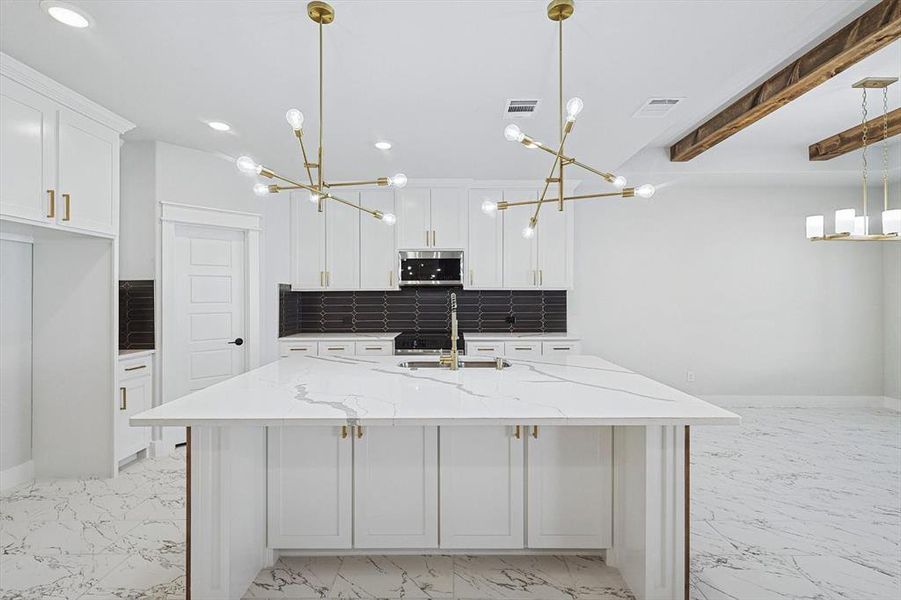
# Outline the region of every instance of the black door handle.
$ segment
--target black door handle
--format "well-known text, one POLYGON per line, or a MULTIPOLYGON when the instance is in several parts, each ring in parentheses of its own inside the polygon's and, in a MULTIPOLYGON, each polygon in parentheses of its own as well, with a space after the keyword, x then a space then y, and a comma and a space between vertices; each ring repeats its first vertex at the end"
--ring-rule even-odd
POLYGON ((238 337, 233 341, 228 342, 228 344, 233 344, 239 346, 243 344, 244 342, 244 340, 242 338, 238 337))

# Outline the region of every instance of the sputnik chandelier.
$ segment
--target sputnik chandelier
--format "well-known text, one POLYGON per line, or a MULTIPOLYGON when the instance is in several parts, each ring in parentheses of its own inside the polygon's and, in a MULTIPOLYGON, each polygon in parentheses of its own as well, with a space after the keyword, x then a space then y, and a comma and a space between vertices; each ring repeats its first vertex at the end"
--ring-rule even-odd
POLYGON ((287 185, 257 183, 253 187, 254 193, 261 196, 288 190, 305 190, 310 192, 309 201, 318 205, 318 211, 322 212, 326 201, 333 200, 369 214, 389 226, 396 224, 396 215, 370 209, 334 195, 330 189, 338 187, 370 185, 404 187, 408 179, 402 172, 390 177, 382 177, 372 180, 337 182, 330 182, 324 179, 323 170, 323 26, 332 23, 335 18, 335 11, 328 3, 320 1, 312 1, 307 4, 307 13, 311 20, 318 24, 319 40, 319 112, 318 151, 316 162, 310 162, 304 145, 303 130, 304 117, 300 110, 292 108, 286 112, 286 119, 299 143, 308 184, 292 180, 280 175, 258 163, 248 156, 241 156, 236 161, 236 166, 241 172, 251 176, 260 176, 279 180, 287 185), (317 173, 314 179, 313 170, 317 173))
POLYGON ((897 81, 897 78, 866 78, 856 83, 851 87, 862 89, 862 215, 857 215, 853 208, 835 210, 835 234, 825 234, 824 215, 808 216, 806 220, 806 236, 812 241, 901 241, 901 209, 889 209, 888 172, 889 168, 888 149, 888 86, 897 81), (882 145, 883 167, 882 179, 883 193, 882 234, 870 233, 870 221, 868 211, 868 171, 867 150, 868 144, 867 89, 883 89, 882 145))
POLYGON ((507 125, 504 131, 505 138, 509 141, 518 142, 531 149, 537 148, 554 155, 554 160, 540 196, 538 200, 494 202, 487 200, 481 206, 483 212, 490 215, 514 206, 534 205, 535 209, 527 225, 521 232, 526 239, 534 237, 540 210, 545 202, 555 202, 559 211, 563 211, 565 201, 610 197, 635 197, 650 198, 655 192, 654 186, 649 184, 642 185, 637 188, 625 187, 627 182, 624 177, 598 170, 564 154, 564 145, 584 104, 580 98, 574 97, 564 104, 563 97, 563 21, 572 16, 574 9, 574 0, 552 0, 547 7, 547 15, 550 20, 558 23, 558 56, 559 70, 558 74, 560 127, 559 145, 556 150, 522 132, 516 124, 507 125), (574 165, 599 176, 620 190, 615 192, 568 196, 564 196, 564 169, 570 165, 574 165), (547 198, 547 193, 551 184, 557 184, 557 198, 547 198))

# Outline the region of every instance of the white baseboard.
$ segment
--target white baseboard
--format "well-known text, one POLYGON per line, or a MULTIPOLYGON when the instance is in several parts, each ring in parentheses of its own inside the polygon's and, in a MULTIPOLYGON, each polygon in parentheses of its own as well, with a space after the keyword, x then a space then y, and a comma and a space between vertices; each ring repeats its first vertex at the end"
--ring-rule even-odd
POLYGON ((29 461, 0 471, 0 491, 5 491, 22 483, 34 480, 34 465, 33 461, 29 461))
POLYGON ((887 408, 901 411, 901 401, 881 396, 808 396, 802 395, 782 396, 708 395, 700 397, 711 403, 724 408, 887 408))
POLYGON ((171 455, 175 450, 175 444, 162 440, 152 440, 149 449, 149 457, 161 457, 171 455))

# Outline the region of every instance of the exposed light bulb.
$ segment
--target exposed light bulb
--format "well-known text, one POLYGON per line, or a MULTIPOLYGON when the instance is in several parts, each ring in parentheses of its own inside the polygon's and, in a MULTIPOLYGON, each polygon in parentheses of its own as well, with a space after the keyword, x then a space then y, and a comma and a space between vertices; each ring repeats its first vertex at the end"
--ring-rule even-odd
POLYGON ((616 176, 611 183, 619 189, 623 189, 626 186, 627 182, 626 178, 622 176, 616 176))
POLYGON ((894 234, 901 235, 901 209, 884 210, 882 213, 883 235, 889 235, 894 234))
POLYGON ((533 238, 535 234, 535 227, 531 224, 527 226, 522 230, 522 236, 527 239, 533 238))
POLYGON ((318 204, 320 200, 321 196, 319 194, 315 193, 310 193, 309 197, 309 201, 314 204, 318 204))
POLYGON ((236 161, 236 165, 239 171, 247 175, 257 175, 261 173, 262 169, 262 165, 258 165, 250 156, 241 156, 236 161))
POLYGON ((481 208, 482 212, 488 215, 492 215, 496 212, 498 207, 496 202, 485 199, 481 204, 481 208))
POLYGON ((381 219, 386 225, 391 226, 395 225, 397 219, 395 215, 391 213, 386 213, 382 215, 381 219))
POLYGON ((295 131, 301 130, 304 121, 304 117, 301 111, 295 108, 292 108, 286 112, 286 119, 287 121, 295 131))
POLYGON ((400 173, 388 178, 389 184, 393 186, 398 188, 402 188, 406 186, 408 179, 406 175, 402 173, 400 173))
POLYGON ((806 217, 806 236, 808 239, 824 237, 825 230, 824 217, 823 215, 815 215, 806 217))
POLYGON ((573 97, 567 102, 566 106, 567 116, 567 120, 574 121, 578 115, 584 108, 584 102, 578 97, 573 97))
POLYGON ((840 209, 835 211, 835 232, 842 234, 851 234, 854 230, 856 209, 840 209))
POLYGON ((510 124, 505 127, 504 132, 504 136, 508 141, 512 141, 521 142, 525 137, 525 136, 520 129, 516 124, 510 124))
POLYGON ((253 186, 253 192, 258 196, 265 196, 269 194, 269 189, 268 185, 262 183, 258 183, 253 186))
POLYGON ((643 184, 635 190, 635 194, 643 198, 649 198, 653 196, 656 190, 654 186, 650 184, 643 184))

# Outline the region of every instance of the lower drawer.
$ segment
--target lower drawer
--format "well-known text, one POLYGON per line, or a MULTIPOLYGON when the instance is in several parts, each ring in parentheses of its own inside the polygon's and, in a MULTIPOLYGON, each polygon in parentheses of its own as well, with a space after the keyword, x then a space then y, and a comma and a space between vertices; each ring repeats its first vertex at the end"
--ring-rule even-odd
POLYGON ((392 355, 394 351, 392 342, 384 341, 377 342, 355 342, 355 351, 357 355, 369 355, 388 356, 392 355))
POLYGON ((281 358, 292 356, 302 356, 306 355, 315 356, 319 353, 316 342, 281 342, 279 345, 279 354, 281 358))

